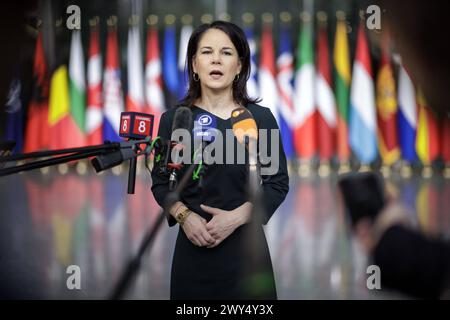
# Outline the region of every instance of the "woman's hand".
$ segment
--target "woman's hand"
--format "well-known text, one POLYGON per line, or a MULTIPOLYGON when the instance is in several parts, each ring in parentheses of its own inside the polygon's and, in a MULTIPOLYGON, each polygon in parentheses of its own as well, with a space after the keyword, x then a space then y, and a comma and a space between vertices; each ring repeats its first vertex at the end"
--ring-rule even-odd
MULTIPOLYGON (((209 233, 206 229, 206 225, 207 221, 196 213, 191 211, 184 221, 181 226, 187 237, 194 245, 199 246, 207 246, 212 244, 216 241, 209 233)), ((177 214, 188 208, 180 201, 177 201, 169 210, 170 214, 176 219, 177 214)))
POLYGON ((212 248, 218 245, 232 233, 234 232, 234 230, 243 224, 248 222, 250 219, 252 204, 249 202, 247 202, 242 205, 234 210, 228 211, 217 208, 210 207, 205 205, 201 205, 201 208, 206 212, 214 216, 206 225, 206 229, 209 233, 215 240, 214 243, 209 245, 208 248, 212 248))
POLYGON ((196 213, 195 212, 191 212, 184 222, 181 227, 185 233, 187 237, 194 245, 199 246, 209 246, 215 243, 215 239, 209 233, 206 228, 207 221, 196 213))

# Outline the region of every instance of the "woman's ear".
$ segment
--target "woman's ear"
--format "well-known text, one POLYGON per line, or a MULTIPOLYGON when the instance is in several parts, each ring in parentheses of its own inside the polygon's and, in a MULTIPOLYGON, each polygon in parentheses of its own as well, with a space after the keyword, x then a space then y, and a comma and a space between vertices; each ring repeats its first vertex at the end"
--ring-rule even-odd
POLYGON ((238 61, 238 70, 237 74, 240 74, 242 70, 242 62, 240 58, 238 61))
POLYGON ((192 62, 193 72, 196 73, 197 73, 196 68, 196 63, 195 54, 192 58, 192 62))

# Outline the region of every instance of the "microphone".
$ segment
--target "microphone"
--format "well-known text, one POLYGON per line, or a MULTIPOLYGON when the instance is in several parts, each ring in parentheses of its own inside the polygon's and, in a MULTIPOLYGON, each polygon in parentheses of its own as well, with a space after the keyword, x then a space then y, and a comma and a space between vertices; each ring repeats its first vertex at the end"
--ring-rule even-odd
MULTIPOLYGON (((175 157, 168 165, 169 169, 169 189, 170 191, 174 190, 177 184, 178 172, 182 166, 180 153, 184 150, 184 146, 183 142, 179 141, 172 141, 172 151, 177 150, 175 157)), ((172 125, 172 136, 174 131, 181 129, 187 130, 189 132, 191 131, 192 123, 192 113, 190 109, 186 107, 178 107, 175 113, 172 125)))
MULTIPOLYGON (((102 172, 100 171, 106 170, 121 164, 122 162, 131 158, 135 156, 135 151, 133 150, 131 144, 127 149, 116 142, 118 150, 112 152, 107 154, 96 157, 90 161, 97 173, 102 172)), ((107 140, 106 143, 110 143, 113 144, 107 140)))
POLYGON ((249 159, 250 169, 255 168, 258 162, 257 157, 256 143, 258 138, 258 129, 255 121, 251 112, 247 109, 243 107, 240 107, 233 110, 231 114, 231 120, 233 133, 236 137, 239 143, 244 144, 248 148, 249 154, 249 159))
MULTIPOLYGON (((153 130, 154 116, 148 114, 136 112, 121 112, 121 118, 119 136, 133 140, 146 139, 144 138, 150 137, 150 141, 153 130)), ((131 157, 130 161, 128 183, 128 194, 134 194, 135 186, 136 170, 137 160, 136 156, 131 157)), ((136 143, 133 147, 133 151, 137 152, 140 148, 136 143)))
POLYGON ((137 112, 122 112, 121 115, 120 125, 119 136, 125 138, 138 140, 145 139, 148 137, 152 138, 152 133, 154 121, 154 117, 153 115, 137 112))
POLYGON ((248 150, 249 168, 249 180, 248 182, 250 197, 254 200, 260 197, 259 192, 261 181, 260 177, 257 150, 258 129, 255 121, 250 111, 242 106, 232 111, 231 116, 232 130, 239 143, 243 143, 248 150))
POLYGON ((122 112, 120 122, 119 136, 128 139, 128 141, 117 143, 119 149, 111 153, 94 158, 91 162, 97 172, 105 170, 120 164, 124 161, 129 159, 130 161, 128 184, 128 194, 134 194, 136 173, 137 156, 143 154, 139 145, 144 149, 146 145, 151 143, 154 119, 153 115, 137 112, 122 112))
POLYGON ((199 164, 197 168, 193 174, 193 180, 198 180, 198 184, 199 188, 203 188, 203 176, 206 169, 203 159, 203 151, 207 145, 215 140, 215 131, 217 127, 217 121, 216 116, 204 113, 200 113, 196 118, 194 122, 193 137, 194 135, 194 156, 193 163, 197 163, 199 164))
POLYGON ((249 275, 246 281, 251 281, 264 272, 263 263, 265 254, 260 242, 260 229, 262 224, 262 220, 265 210, 263 198, 264 196, 262 191, 257 152, 258 129, 255 121, 250 111, 242 106, 232 111, 231 116, 232 130, 239 143, 243 143, 248 148, 249 158, 248 194, 249 200, 252 204, 252 208, 250 214, 251 220, 248 228, 243 235, 246 245, 243 250, 244 254, 248 257, 248 263, 244 266, 247 270, 243 272, 249 275))

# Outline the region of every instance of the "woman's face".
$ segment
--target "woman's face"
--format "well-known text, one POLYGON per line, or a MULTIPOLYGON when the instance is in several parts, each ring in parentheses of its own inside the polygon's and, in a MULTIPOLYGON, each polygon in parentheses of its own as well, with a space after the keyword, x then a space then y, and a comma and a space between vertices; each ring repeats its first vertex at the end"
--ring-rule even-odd
POLYGON ((220 30, 212 28, 206 31, 201 38, 198 45, 196 54, 193 58, 193 71, 198 74, 202 86, 214 90, 219 90, 230 89, 236 76, 241 72, 241 63, 236 49, 227 34, 220 30))

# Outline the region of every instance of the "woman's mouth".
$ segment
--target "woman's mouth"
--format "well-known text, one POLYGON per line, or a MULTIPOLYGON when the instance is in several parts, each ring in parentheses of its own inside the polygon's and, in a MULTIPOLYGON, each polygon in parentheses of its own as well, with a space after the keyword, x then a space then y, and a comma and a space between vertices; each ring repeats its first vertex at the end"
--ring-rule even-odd
POLYGON ((209 73, 209 74, 211 78, 215 80, 220 79, 223 75, 223 73, 219 70, 214 70, 209 73))

